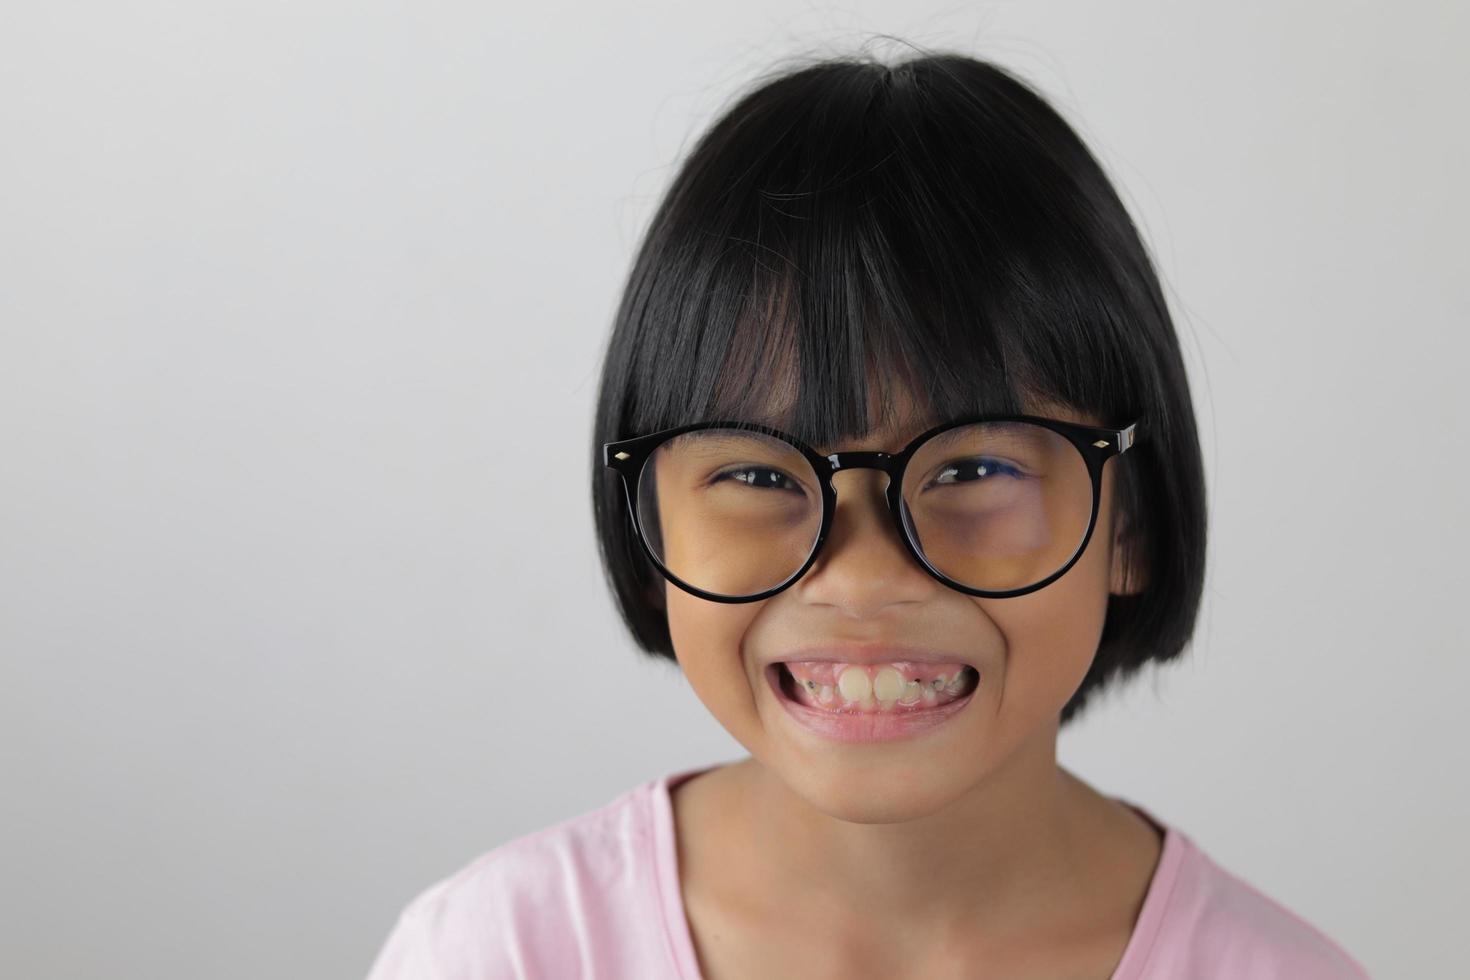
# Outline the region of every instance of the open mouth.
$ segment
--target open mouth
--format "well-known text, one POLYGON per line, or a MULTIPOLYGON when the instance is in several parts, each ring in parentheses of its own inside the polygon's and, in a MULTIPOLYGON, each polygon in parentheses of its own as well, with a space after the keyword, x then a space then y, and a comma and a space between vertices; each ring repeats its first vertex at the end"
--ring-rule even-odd
POLYGON ((783 661, 768 665, 767 672, 775 691, 787 701, 810 710, 835 715, 873 714, 878 715, 912 714, 938 710, 968 700, 979 686, 980 672, 971 665, 893 664, 871 669, 842 664, 803 665, 798 672, 783 661))
POLYGON ((787 665, 779 662, 768 665, 763 673, 786 714, 799 728, 828 742, 853 744, 891 742, 920 738, 947 729, 973 702, 980 687, 981 673, 968 665, 892 664, 866 668, 841 663, 787 665), (816 683, 836 679, 838 683, 816 683))

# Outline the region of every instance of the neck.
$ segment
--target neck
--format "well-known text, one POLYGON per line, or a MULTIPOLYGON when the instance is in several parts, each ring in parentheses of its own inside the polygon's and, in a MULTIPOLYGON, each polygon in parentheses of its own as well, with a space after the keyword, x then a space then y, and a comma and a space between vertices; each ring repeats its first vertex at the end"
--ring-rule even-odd
POLYGON ((1056 730, 1052 727, 1008 757, 1003 766, 946 806, 920 818, 891 823, 855 823, 830 817, 793 792, 779 777, 752 758, 737 764, 743 791, 739 794, 748 846, 739 852, 755 863, 750 872, 772 886, 765 894, 783 896, 797 910, 839 910, 844 923, 855 930, 909 928, 910 933, 941 935, 953 930, 1005 932, 1024 923, 1034 923, 1084 876, 1087 810, 1107 802, 1056 764, 1056 730))

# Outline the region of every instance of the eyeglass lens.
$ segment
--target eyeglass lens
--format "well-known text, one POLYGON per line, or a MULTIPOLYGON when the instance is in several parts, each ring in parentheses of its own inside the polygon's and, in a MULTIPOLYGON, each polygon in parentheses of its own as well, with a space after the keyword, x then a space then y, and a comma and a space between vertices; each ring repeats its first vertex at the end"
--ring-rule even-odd
MULTIPOLYGON (((1078 448, 1062 434, 1031 422, 979 422, 944 430, 921 445, 906 467, 901 494, 903 523, 914 546, 939 573, 964 586, 985 591, 1008 591, 1038 583, 1065 566, 1079 551, 1091 520, 1093 490, 1089 468, 1078 448)), ((782 585, 803 567, 815 546, 824 514, 820 478, 802 451, 778 438, 740 428, 715 428, 682 433, 659 445, 643 467, 636 492, 636 510, 645 542, 667 570, 683 582, 714 595, 739 598, 760 594, 782 585)))

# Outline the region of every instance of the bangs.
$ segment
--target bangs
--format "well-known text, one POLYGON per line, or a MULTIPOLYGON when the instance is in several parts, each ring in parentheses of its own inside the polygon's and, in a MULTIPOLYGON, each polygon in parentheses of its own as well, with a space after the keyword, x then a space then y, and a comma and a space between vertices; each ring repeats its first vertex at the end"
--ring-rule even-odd
POLYGON ((722 160, 720 168, 690 167, 670 192, 678 211, 660 216, 658 281, 648 283, 645 329, 658 341, 640 346, 622 437, 700 421, 725 420, 770 424, 814 446, 831 446, 895 424, 911 431, 967 414, 1022 414, 1045 402, 1122 425, 1138 386, 1119 356, 1126 298, 1095 257, 1107 230, 1077 220, 1091 211, 1077 176, 1062 172, 1035 133, 959 99, 933 99, 926 90, 946 83, 942 70, 921 81, 903 66, 884 72, 856 66, 835 80, 829 70, 819 86, 799 73, 755 94, 729 115, 742 125, 711 130, 692 158, 722 160))

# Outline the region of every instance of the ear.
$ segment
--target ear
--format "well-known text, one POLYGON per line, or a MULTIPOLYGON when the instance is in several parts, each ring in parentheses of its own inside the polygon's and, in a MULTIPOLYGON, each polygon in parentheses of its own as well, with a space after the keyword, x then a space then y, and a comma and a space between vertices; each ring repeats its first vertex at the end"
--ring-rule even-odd
POLYGON ((1144 566, 1141 544, 1137 535, 1132 533, 1125 520, 1117 520, 1110 553, 1110 576, 1109 593, 1116 595, 1135 595, 1143 591, 1147 584, 1147 570, 1144 566))

